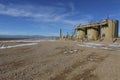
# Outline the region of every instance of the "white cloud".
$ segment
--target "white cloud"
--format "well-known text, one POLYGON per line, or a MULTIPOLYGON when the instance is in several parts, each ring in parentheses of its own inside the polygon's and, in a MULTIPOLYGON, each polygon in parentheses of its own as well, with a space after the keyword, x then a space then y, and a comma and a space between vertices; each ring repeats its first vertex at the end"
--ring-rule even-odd
POLYGON ((65 22, 73 25, 77 25, 82 23, 83 24, 89 22, 86 20, 75 20, 77 21, 73 20, 62 20, 65 22))
MULTIPOLYGON (((72 20, 73 19, 69 19, 67 18, 77 17, 75 16, 79 15, 79 11, 75 11, 75 7, 73 3, 69 3, 68 6, 70 9, 71 7, 71 11, 67 11, 66 7, 64 7, 64 4, 60 3, 59 5, 61 6, 40 6, 24 5, 6 5, 0 4, 0 14, 5 15, 7 15, 15 17, 25 17, 33 19, 31 20, 39 21, 54 22, 61 22, 74 25, 79 23, 83 23, 89 21, 87 20, 92 19, 92 17, 88 15, 87 14, 84 18, 80 19, 72 20)), ((83 16, 85 15, 80 15, 83 16)))
MULTIPOLYGON (((32 10, 26 9, 25 5, 24 7, 20 6, 22 7, 18 6, 19 7, 15 6, 11 7, 12 6, 7 5, 9 6, 6 6, 2 4, 0 4, 0 14, 8 15, 18 17, 28 17, 37 18, 42 17, 46 17, 49 15, 42 13, 42 11, 41 10, 43 9, 40 10, 41 12, 36 12, 36 9, 34 13, 34 10, 35 8, 34 7, 30 8, 32 7, 29 8, 34 9, 32 10)), ((46 7, 46 9, 47 9, 47 8, 46 7)))

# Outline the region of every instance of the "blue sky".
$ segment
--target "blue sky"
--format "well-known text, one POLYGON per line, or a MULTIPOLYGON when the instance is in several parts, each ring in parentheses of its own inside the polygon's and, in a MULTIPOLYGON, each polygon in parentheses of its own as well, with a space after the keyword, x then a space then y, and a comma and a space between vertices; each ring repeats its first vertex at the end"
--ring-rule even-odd
MULTIPOLYGON (((4 35, 2 34, 9 35, 40 35, 51 36, 55 36, 59 35, 59 30, 61 27, 65 35, 67 32, 71 33, 74 28, 74 26, 82 23, 83 24, 88 22, 102 20, 102 19, 106 19, 108 15, 110 18, 111 19, 115 19, 120 20, 120 0, 0 0, 0 35, 4 35)), ((119 31, 120 33, 120 30, 119 31)))

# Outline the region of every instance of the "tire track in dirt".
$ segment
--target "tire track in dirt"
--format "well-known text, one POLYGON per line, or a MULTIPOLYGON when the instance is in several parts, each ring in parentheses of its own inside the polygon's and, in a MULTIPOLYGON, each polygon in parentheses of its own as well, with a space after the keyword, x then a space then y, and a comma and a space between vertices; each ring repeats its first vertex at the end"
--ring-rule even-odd
POLYGON ((87 59, 88 62, 86 63, 90 62, 94 62, 98 65, 92 65, 94 66, 89 69, 87 69, 83 70, 81 74, 75 76, 70 80, 99 80, 97 76, 98 75, 93 74, 92 72, 98 67, 100 63, 104 61, 108 56, 109 58, 109 55, 99 56, 94 52, 91 53, 93 54, 88 55, 86 59, 87 59))
POLYGON ((82 62, 77 62, 63 71, 63 72, 55 77, 50 79, 51 80, 66 80, 64 79, 68 76, 65 75, 67 75, 73 71, 73 70, 81 65, 83 65, 87 63, 84 61, 80 61, 82 62), (78 63, 79 63, 79 64, 78 65, 78 63))
POLYGON ((91 73, 93 71, 97 68, 96 67, 92 67, 94 68, 84 70, 83 73, 79 74, 81 75, 76 75, 76 76, 71 79, 73 80, 98 80, 97 76, 91 73))
MULTIPOLYGON (((77 62, 63 71, 61 74, 57 75, 55 76, 57 77, 51 78, 49 79, 51 80, 66 80, 67 75, 68 75, 77 68, 81 66, 83 66, 89 63, 90 62, 95 62, 100 63, 105 60, 106 57, 108 57, 108 55, 103 57, 96 55, 94 52, 89 55, 85 57, 87 58, 80 62, 77 62)), ((77 75, 72 78, 71 80, 97 80, 97 76, 90 73, 95 70, 97 66, 93 65, 94 66, 90 69, 84 69, 86 70, 82 71, 82 74, 77 75)))

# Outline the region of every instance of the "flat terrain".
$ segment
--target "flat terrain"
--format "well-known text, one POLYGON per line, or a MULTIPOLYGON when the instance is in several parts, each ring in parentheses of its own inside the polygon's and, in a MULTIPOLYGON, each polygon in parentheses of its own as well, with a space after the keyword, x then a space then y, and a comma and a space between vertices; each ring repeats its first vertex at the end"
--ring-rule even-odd
POLYGON ((0 80, 119 80, 120 78, 120 46, 118 43, 112 44, 107 44, 103 45, 99 44, 87 43, 87 44, 74 41, 57 41, 48 40, 44 41, 28 41, 28 43, 25 41, 13 41, 15 42, 14 44, 12 40, 11 42, 1 42, 1 44, 7 44, 5 45, 1 45, 0 52, 0 80), (30 43, 35 43, 37 44, 29 45, 23 45, 24 44, 32 44, 30 43), (21 43, 22 45, 23 46, 17 46, 15 45, 20 45, 21 43))
POLYGON ((0 38, 0 41, 11 40, 19 40, 28 39, 26 38, 0 38))

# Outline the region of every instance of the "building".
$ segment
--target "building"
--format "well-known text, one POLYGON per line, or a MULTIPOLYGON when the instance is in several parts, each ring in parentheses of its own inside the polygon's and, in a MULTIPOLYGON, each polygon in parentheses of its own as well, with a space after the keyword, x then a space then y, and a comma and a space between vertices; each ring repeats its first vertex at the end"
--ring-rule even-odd
POLYGON ((87 24, 83 25, 79 25, 76 27, 77 35, 77 39, 83 40, 87 39, 88 40, 99 40, 97 39, 102 40, 113 40, 113 39, 118 37, 118 20, 111 20, 105 19, 107 20, 104 20, 97 22, 87 24))

